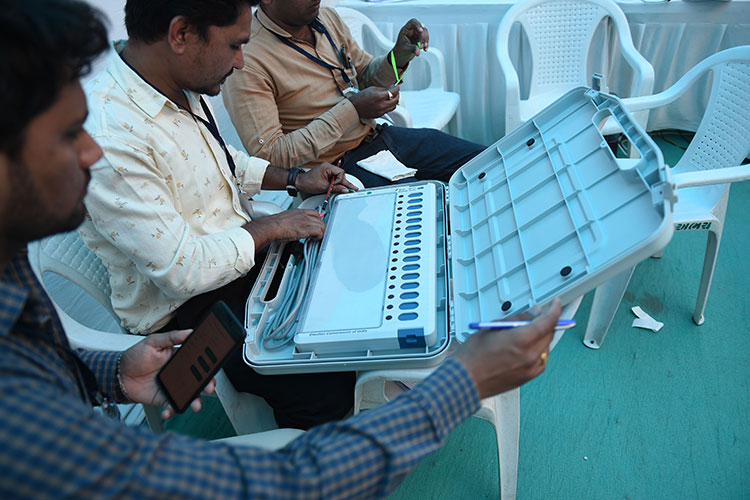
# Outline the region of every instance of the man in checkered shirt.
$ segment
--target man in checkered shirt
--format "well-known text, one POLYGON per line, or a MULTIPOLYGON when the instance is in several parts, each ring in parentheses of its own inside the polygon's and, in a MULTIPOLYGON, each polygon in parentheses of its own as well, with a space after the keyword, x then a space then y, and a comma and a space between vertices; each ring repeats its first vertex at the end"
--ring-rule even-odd
MULTIPOLYGON (((447 361, 423 382, 390 403, 344 421, 315 427, 276 451, 195 440, 170 433, 156 435, 95 413, 91 405, 130 402, 165 405, 164 418, 172 413, 154 379, 175 345, 187 338, 187 330, 153 335, 124 352, 74 352, 70 347, 50 301, 32 273, 24 249, 28 241, 77 227, 84 217, 83 199, 89 179, 88 169, 102 153, 83 127, 88 108, 78 79, 108 43, 101 15, 85 3, 69 0, 0 0, 0 100, 6 119, 0 122, 0 407, 0 498, 228 498, 384 498, 423 457, 440 447, 448 433, 478 409, 481 399, 516 387, 541 373, 560 309, 557 302, 531 324, 505 333, 477 332, 454 358, 447 361)), ((199 399, 191 406, 198 411, 199 399)))

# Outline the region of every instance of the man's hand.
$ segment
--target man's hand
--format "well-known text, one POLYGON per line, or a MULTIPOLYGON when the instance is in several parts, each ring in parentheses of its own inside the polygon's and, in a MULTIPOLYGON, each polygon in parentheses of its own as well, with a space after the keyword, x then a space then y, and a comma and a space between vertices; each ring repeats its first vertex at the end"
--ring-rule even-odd
POLYGON ((290 241, 309 238, 316 240, 321 240, 325 231, 325 226, 318 212, 314 210, 292 209, 254 220, 242 226, 253 236, 256 252, 275 241, 290 241))
MULTIPOLYGON (((161 406, 164 408, 161 414, 162 419, 169 419, 174 413, 164 393, 159 386, 156 380, 157 373, 172 355, 174 351, 174 346, 182 343, 193 330, 180 330, 165 333, 153 334, 123 352, 120 362, 120 382, 131 401, 145 404, 161 406)), ((195 412, 199 411, 202 405, 200 398, 196 398, 190 405, 191 409, 195 412)), ((211 380, 203 392, 207 394, 213 393, 215 386, 215 380, 211 380)))
POLYGON ((360 118, 369 119, 378 118, 389 112, 394 110, 399 101, 399 86, 394 86, 387 89, 373 86, 365 89, 349 97, 349 99, 355 107, 358 113, 360 118))
POLYGON ((332 176, 334 179, 332 193, 346 193, 352 191, 357 191, 357 188, 346 179, 344 170, 329 163, 325 162, 308 171, 298 174, 296 182, 296 187, 302 192, 309 194, 323 194, 327 192, 332 176))
POLYGON ((429 34, 427 28, 422 25, 417 19, 413 18, 404 25, 399 32, 393 51, 398 68, 404 68, 414 57, 419 55, 420 51, 429 49, 429 34))
POLYGON ((476 384, 480 399, 493 396, 517 387, 539 375, 545 368, 547 354, 561 310, 559 299, 555 299, 544 314, 538 317, 529 325, 509 330, 484 330, 472 334, 463 346, 456 358, 467 370, 476 384))

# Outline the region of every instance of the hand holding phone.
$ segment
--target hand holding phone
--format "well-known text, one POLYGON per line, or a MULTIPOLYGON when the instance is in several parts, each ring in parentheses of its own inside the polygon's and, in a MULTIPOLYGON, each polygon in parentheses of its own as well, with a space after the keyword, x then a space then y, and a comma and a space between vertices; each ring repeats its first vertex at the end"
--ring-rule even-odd
POLYGON ((220 301, 214 304, 207 315, 183 343, 157 374, 157 381, 174 410, 178 413, 184 412, 220 369, 227 358, 244 340, 245 336, 244 328, 225 303, 220 301))

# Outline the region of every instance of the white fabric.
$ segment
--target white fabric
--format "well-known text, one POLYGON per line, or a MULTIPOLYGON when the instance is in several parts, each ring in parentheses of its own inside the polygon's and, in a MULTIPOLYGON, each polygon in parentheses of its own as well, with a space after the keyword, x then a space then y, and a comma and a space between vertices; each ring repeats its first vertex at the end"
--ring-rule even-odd
POLYGON ((412 168, 407 167, 402 163, 388 150, 383 150, 374 155, 356 162, 360 167, 370 172, 385 178, 393 182, 406 178, 414 176, 417 170, 412 168))
MULTIPOLYGON (((514 2, 510 0, 412 0, 400 2, 369 3, 362 0, 341 0, 338 5, 358 9, 373 20, 386 37, 393 39, 400 28, 408 19, 415 17, 428 27, 430 34, 430 45, 439 48, 445 57, 447 76, 447 90, 460 93, 461 101, 456 119, 450 124, 449 131, 471 141, 489 145, 504 135, 504 84, 495 52, 495 35, 501 18, 514 2)), ((734 0, 730 2, 686 2, 679 0, 657 3, 628 0, 618 2, 628 18, 635 46, 653 66, 655 71, 655 93, 668 87, 693 66, 706 57, 726 48, 750 43, 750 0, 734 0)), ((649 129, 677 128, 695 130, 707 102, 709 82, 705 80, 681 103, 656 110, 649 116, 649 129)), ((621 86, 629 82, 628 64, 617 58, 612 58, 610 67, 603 69, 610 91, 618 93, 621 86)), ((522 98, 524 81, 528 87, 529 67, 524 62, 528 49, 517 33, 515 44, 510 49, 522 80, 522 98)), ((417 58, 409 66, 402 91, 425 86, 425 72, 417 58)), ((603 46, 599 37, 594 46, 603 46)), ((598 69, 592 60, 592 71, 598 69)), ((610 34, 600 33, 601 38, 610 34)))
MULTIPOLYGON (((193 296, 217 288, 246 274, 254 264, 255 247, 251 235, 240 226, 251 220, 241 204, 240 189, 248 197, 258 192, 268 163, 229 148, 237 167, 236 178, 230 172, 225 153, 207 127, 144 82, 112 50, 107 67, 86 85, 90 115, 85 126, 103 149, 104 157, 91 168, 92 179, 85 202, 90 215, 81 228, 81 237, 108 267, 112 292, 112 306, 126 328, 135 333, 147 333, 163 326, 179 306, 193 296)), ((192 111, 205 119, 197 94, 187 93, 192 111)))

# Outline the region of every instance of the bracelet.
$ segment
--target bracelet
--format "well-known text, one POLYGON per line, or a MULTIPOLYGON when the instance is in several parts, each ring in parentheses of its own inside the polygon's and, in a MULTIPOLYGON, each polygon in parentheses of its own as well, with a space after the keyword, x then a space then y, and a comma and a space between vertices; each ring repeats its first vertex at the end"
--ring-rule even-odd
POLYGON ((299 194, 296 186, 296 182, 298 174, 303 170, 298 167, 291 167, 289 171, 287 178, 286 187, 287 192, 290 196, 295 197, 299 194))
POLYGON ((127 401, 132 401, 129 396, 122 381, 121 376, 120 366, 122 355, 123 357, 123 352, 120 352, 117 357, 116 362, 116 375, 118 383, 120 390, 125 397, 127 401))

